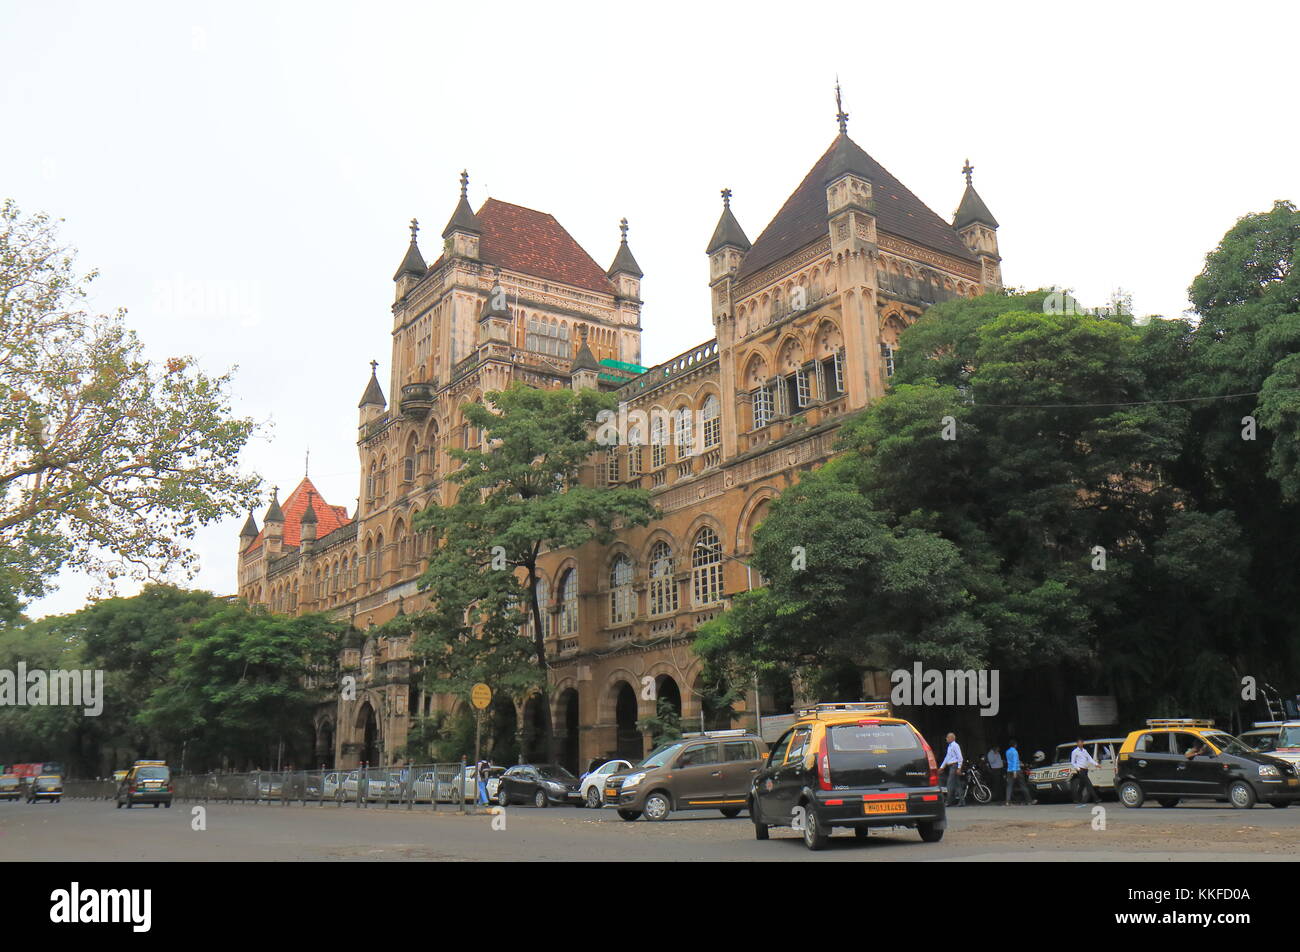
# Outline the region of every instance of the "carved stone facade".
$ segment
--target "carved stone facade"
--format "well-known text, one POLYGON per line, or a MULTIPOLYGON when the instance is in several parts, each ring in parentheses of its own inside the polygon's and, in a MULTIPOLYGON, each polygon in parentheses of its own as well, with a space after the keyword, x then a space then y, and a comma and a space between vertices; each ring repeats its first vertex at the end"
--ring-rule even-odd
MULTIPOLYGON (((444 254, 428 267, 419 252, 414 222, 410 247, 396 276, 388 404, 374 376, 359 407, 360 510, 350 519, 327 505, 305 479, 259 531, 251 516, 240 545, 240 595, 277 611, 330 610, 354 623, 342 664, 360 680, 356 698, 319 712, 317 760, 342 766, 393 760, 415 717, 464 709, 467 699, 428 694, 413 687, 407 637, 367 635, 368 629, 427 604, 416 586, 428 544, 410 529, 413 514, 433 500, 449 501, 447 450, 481 440, 460 412, 463 405, 519 379, 539 387, 594 386, 617 391, 631 424, 621 445, 591 459, 582 478, 649 489, 663 517, 647 527, 623 531, 611 545, 548 553, 544 559, 547 641, 550 646, 552 719, 568 767, 605 755, 640 756, 647 742, 635 722, 655 712, 655 696, 672 702, 688 725, 727 726, 724 714, 708 723, 701 703, 700 667, 689 649, 696 627, 723 611, 729 597, 761 582, 747 566, 753 535, 774 497, 830 455, 839 422, 881 395, 888 385, 899 333, 933 302, 1000 288, 995 223, 969 185, 954 225, 941 220, 842 132, 752 246, 730 210, 730 191, 708 252, 714 338, 654 368, 640 368, 640 273, 624 239, 612 268, 603 272, 551 216, 489 199, 476 214, 463 197, 444 233, 444 254), (319 538, 308 511, 334 513, 319 538)), ((493 730, 507 732, 537 724, 537 698, 498 698, 491 713, 493 730)), ((766 715, 789 702, 750 694, 733 708, 733 726, 753 726, 756 701, 766 715)), ((532 755, 544 746, 532 737, 522 752, 532 755)))

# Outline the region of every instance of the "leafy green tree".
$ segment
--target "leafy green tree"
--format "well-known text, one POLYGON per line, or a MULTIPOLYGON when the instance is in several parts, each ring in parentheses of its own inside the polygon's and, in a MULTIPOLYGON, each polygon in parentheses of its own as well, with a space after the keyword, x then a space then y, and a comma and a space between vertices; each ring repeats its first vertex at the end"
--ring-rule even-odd
POLYGON ((346 624, 322 614, 291 616, 271 614, 236 602, 194 623, 170 651, 171 665, 165 681, 154 689, 140 716, 177 754, 184 748, 187 764, 214 765, 223 757, 261 764, 274 763, 280 743, 301 762, 311 754, 309 726, 315 707, 336 694, 337 652, 346 624))
POLYGON ((680 714, 670 701, 661 697, 657 702, 655 714, 638 719, 636 726, 639 731, 650 734, 652 747, 656 747, 663 743, 679 740, 683 734, 680 714))
POLYGON ((238 472, 238 457, 253 430, 253 421, 231 415, 228 374, 212 377, 197 370, 191 357, 173 357, 158 365, 144 357, 141 343, 123 323, 124 313, 98 315, 83 309, 95 273, 77 274, 72 252, 59 244, 54 223, 44 215, 25 217, 11 201, 0 207, 0 473, 0 609, 42 594, 50 578, 64 565, 85 570, 104 580, 193 570, 195 555, 184 546, 196 528, 247 509, 255 502, 258 479, 238 472))
POLYGON ((548 550, 571 549, 612 540, 615 528, 647 524, 654 511, 646 490, 599 487, 583 483, 580 472, 599 447, 593 436, 599 412, 615 408, 615 397, 592 390, 542 390, 518 384, 504 391, 488 393, 485 405, 468 404, 463 408, 467 424, 484 432, 486 449, 454 449, 450 455, 462 465, 447 478, 460 486, 455 501, 446 506, 433 505, 416 516, 416 528, 431 533, 434 550, 421 582, 436 606, 417 625, 416 653, 424 660, 428 689, 463 693, 475 678, 520 697, 533 688, 539 690, 548 761, 558 762, 546 677, 546 630, 537 596, 539 558, 548 550), (532 621, 531 644, 518 636, 527 619, 532 621))

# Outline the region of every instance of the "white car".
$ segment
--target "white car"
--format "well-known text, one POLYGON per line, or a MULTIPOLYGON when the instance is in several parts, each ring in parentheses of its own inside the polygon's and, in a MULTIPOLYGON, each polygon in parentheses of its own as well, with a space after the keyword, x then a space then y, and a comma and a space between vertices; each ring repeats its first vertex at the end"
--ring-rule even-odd
MULTIPOLYGON (((1063 796, 1069 800, 1073 796, 1071 755, 1076 743, 1065 743, 1057 746, 1054 763, 1030 769, 1028 782, 1036 798, 1043 800, 1063 796)), ((1099 796, 1114 792, 1116 753, 1124 743, 1125 738, 1106 738, 1102 739, 1085 740, 1085 748, 1100 765, 1095 768, 1089 768, 1088 775, 1099 796)))
POLYGON ((1276 746, 1271 750, 1263 751, 1271 756, 1284 760, 1300 769, 1300 721, 1286 721, 1280 725, 1276 741, 1276 746))
POLYGON ((581 780, 580 792, 582 796, 582 802, 587 806, 593 808, 600 808, 603 804, 603 782, 610 774, 631 769, 633 764, 625 760, 611 760, 583 776, 581 780))

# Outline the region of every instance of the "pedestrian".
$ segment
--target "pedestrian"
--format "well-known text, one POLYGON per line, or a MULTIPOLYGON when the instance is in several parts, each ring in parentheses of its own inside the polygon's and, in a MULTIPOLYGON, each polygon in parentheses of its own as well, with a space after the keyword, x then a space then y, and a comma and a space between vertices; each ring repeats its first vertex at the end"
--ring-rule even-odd
POLYGON ((1025 794, 1026 806, 1033 802, 1027 783, 1022 775, 1020 758, 1014 738, 1008 745, 1005 752, 1006 774, 1006 797, 1004 805, 1010 805, 1013 801, 1017 787, 1023 789, 1025 794))
POLYGON ((989 768, 989 777, 992 799, 1000 795, 999 787, 1002 781, 1002 774, 1004 763, 998 747, 995 743, 990 745, 985 757, 986 762, 989 768))
POLYGON ((945 757, 940 766, 940 770, 947 769, 947 775, 945 781, 947 805, 958 806, 962 805, 958 800, 958 793, 959 777, 963 761, 961 749, 957 742, 955 733, 950 732, 946 735, 947 749, 945 757))
POLYGON ((1074 769, 1074 773, 1072 777, 1073 796, 1079 808, 1086 806, 1090 799, 1094 802, 1100 802, 1100 798, 1092 784, 1089 774, 1089 767, 1094 768, 1100 766, 1087 748, 1083 739, 1077 739, 1076 747, 1071 754, 1071 764, 1074 769))
POLYGON ((477 784, 477 792, 476 805, 487 805, 488 803, 486 774, 491 765, 490 759, 484 758, 477 763, 475 768, 477 784))

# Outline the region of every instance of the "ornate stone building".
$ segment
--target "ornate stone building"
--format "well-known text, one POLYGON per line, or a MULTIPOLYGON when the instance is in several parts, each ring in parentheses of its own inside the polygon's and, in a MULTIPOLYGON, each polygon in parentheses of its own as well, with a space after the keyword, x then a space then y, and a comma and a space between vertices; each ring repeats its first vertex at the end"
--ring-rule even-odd
MULTIPOLYGON (((448 450, 482 440, 463 418, 461 407, 519 379, 539 387, 597 387, 616 391, 631 422, 622 443, 591 460, 583 479, 649 488, 664 517, 651 525, 622 532, 613 544, 547 554, 542 596, 550 651, 552 719, 570 768, 607 754, 640 755, 647 741, 635 724, 666 698, 688 723, 705 722, 698 665, 689 649, 695 628, 723 610, 727 598, 758 582, 746 565, 755 530, 772 500, 804 472, 828 458, 839 422, 885 392, 900 332, 932 303, 1001 287, 995 220, 974 189, 967 164, 966 189, 952 223, 945 222, 848 137, 842 112, 839 134, 752 245, 723 194, 722 214, 707 248, 712 338, 655 367, 640 367, 640 271, 627 243, 627 228, 611 268, 603 271, 551 215, 489 198, 475 213, 468 202, 466 175, 437 260, 426 266, 412 221, 410 244, 396 274, 388 400, 374 372, 359 404, 360 507, 353 517, 326 502, 305 478, 281 504, 273 502, 260 529, 251 515, 240 537, 239 592, 247 600, 285 613, 327 609, 353 621, 342 664, 360 675, 358 694, 317 717, 317 761, 341 765, 392 760, 415 717, 464 708, 467 699, 425 694, 413 685, 407 637, 368 635, 368 629, 426 604, 416 585, 428 546, 411 528, 412 516, 431 500, 450 501, 448 450)), ((544 747, 530 727, 540 724, 539 700, 497 696, 490 714, 496 736, 518 732, 530 757, 544 747)), ((752 724, 756 704, 771 714, 789 701, 752 693, 733 709, 737 725, 752 724)))

